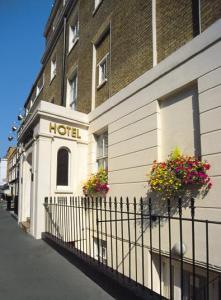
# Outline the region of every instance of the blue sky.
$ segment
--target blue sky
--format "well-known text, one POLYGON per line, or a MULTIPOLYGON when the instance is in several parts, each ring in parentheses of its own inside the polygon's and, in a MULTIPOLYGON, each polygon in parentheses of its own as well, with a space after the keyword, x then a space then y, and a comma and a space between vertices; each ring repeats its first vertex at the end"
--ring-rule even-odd
POLYGON ((0 157, 5 156, 8 146, 15 144, 9 143, 7 138, 14 121, 17 121, 17 116, 25 101, 40 68, 40 62, 44 49, 45 42, 43 36, 43 31, 52 6, 53 0, 0 0, 0 87, 0 109, 1 113, 0 118, 0 157))

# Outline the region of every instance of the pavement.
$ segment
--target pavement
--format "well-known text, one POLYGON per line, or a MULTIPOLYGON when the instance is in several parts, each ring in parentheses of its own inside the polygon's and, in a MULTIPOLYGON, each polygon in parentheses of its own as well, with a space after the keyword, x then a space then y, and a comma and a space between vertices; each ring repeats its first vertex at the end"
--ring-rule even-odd
POLYGON ((0 300, 77 300, 111 300, 116 299, 111 296, 98 285, 72 264, 42 240, 36 240, 29 235, 23 232, 18 226, 15 219, 11 215, 0 206, 0 300))

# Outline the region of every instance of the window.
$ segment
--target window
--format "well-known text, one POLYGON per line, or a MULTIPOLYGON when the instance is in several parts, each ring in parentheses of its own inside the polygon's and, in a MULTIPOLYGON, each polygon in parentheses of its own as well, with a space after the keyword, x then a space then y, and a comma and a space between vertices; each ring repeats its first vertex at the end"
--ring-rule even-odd
POLYGON ((36 98, 38 96, 42 89, 44 85, 44 73, 43 75, 40 79, 37 85, 36 90, 36 98))
POLYGON ((76 110, 77 93, 77 74, 75 71, 75 73, 71 79, 69 80, 70 94, 70 102, 69 100, 70 107, 72 110, 76 110))
POLYGON ((95 0, 95 4, 94 9, 98 8, 98 7, 102 1, 103 0, 95 0))
POLYGON ((51 61, 51 82, 53 79, 56 75, 56 57, 54 57, 51 61))
POLYGON ((108 133, 106 132, 97 137, 97 162, 98 168, 103 167, 106 171, 108 168, 108 133))
POLYGON ((107 81, 107 59, 108 55, 106 55, 101 61, 99 64, 99 86, 103 84, 103 83, 107 81))
POLYGON ((98 260, 99 259, 101 260, 99 261, 105 264, 107 263, 107 242, 105 240, 99 239, 94 237, 93 239, 94 247, 94 258, 98 260))
POLYGON ((62 8, 59 8, 54 18, 53 25, 52 27, 53 31, 54 31, 60 19, 62 12, 62 8))
POLYGON ((57 157, 57 186, 68 186, 69 164, 69 152, 67 149, 63 148, 62 148, 58 150, 57 157))
POLYGON ((78 19, 77 19, 74 24, 69 27, 69 52, 76 43, 79 38, 79 24, 78 19))
POLYGON ((193 292, 193 275, 190 273, 192 272, 184 271, 184 300, 189 300, 193 299, 200 300, 205 300, 206 298, 206 278, 202 276, 198 275, 195 275, 195 293, 196 297, 194 297, 193 292))

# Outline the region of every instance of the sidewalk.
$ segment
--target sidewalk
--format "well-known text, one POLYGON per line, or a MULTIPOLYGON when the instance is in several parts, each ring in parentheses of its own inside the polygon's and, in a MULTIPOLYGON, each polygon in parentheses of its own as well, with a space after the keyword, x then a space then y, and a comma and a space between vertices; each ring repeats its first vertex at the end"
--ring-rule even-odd
POLYGON ((0 299, 5 300, 79 300, 113 300, 114 298, 109 295, 95 283, 58 253, 41 240, 35 240, 30 236, 22 232, 11 215, 0 207, 0 299))

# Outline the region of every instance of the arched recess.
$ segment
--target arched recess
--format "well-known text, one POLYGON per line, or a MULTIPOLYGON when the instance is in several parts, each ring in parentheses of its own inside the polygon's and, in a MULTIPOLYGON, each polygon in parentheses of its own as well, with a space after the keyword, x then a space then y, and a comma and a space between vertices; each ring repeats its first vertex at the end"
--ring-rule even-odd
POLYGON ((69 179, 70 169, 69 171, 70 165, 70 151, 68 148, 62 147, 63 148, 59 148, 57 154, 57 171, 56 182, 57 186, 68 186, 69 184, 69 179))

